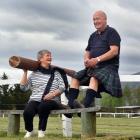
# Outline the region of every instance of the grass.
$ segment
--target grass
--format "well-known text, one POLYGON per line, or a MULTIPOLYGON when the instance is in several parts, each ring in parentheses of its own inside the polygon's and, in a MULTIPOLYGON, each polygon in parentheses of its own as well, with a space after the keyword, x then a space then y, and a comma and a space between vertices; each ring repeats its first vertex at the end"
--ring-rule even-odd
MULTIPOLYGON (((105 117, 101 118, 97 118, 97 135, 96 140, 136 140, 140 140, 140 118, 110 118, 105 117)), ((47 132, 46 137, 43 139, 40 140, 77 140, 81 139, 80 137, 81 131, 80 118, 76 117, 75 116, 72 120, 73 128, 73 137, 71 138, 66 138, 62 136, 62 122, 60 117, 50 117, 48 121, 48 124, 46 132, 47 132)), ((23 118, 21 118, 21 122, 20 135, 11 137, 7 137, 6 133, 7 129, 8 120, 6 116, 5 118, 0 118, 0 140, 24 140, 23 135, 24 137, 25 132, 24 127, 23 118)), ((38 119, 37 116, 34 121, 34 124, 36 133, 37 133, 37 129, 38 119)), ((31 140, 38 140, 37 135, 36 136, 30 139, 31 140)))

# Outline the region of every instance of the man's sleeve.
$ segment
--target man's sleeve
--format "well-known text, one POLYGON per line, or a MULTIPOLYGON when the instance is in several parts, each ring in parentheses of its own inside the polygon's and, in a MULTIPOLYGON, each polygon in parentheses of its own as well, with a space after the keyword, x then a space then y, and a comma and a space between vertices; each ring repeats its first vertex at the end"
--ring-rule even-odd
POLYGON ((115 45, 119 47, 120 47, 120 44, 121 40, 120 36, 116 30, 114 29, 113 28, 109 35, 109 45, 112 46, 110 45, 115 45))

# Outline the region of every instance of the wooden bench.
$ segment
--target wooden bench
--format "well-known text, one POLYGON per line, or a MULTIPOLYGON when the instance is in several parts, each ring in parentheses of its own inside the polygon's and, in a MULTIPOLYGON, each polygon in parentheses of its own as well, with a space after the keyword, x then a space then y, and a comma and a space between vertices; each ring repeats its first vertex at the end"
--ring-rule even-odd
MULTIPOLYGON (((100 110, 100 107, 98 106, 94 107, 87 108, 73 109, 57 110, 53 110, 52 109, 51 114, 56 114, 77 113, 81 113, 81 125, 82 129, 81 138, 84 139, 88 138, 92 138, 96 136, 96 112, 100 110)), ((8 128, 7 135, 9 136, 13 135, 17 135, 19 133, 20 125, 20 115, 24 114, 23 113, 23 110, 12 110, 8 112, 9 121, 8 124, 8 128)))

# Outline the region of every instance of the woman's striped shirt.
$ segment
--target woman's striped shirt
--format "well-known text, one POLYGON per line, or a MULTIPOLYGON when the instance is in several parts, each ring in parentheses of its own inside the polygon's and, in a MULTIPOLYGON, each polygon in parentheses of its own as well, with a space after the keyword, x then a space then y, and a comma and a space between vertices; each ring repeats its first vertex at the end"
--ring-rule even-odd
MULTIPOLYGON (((39 71, 34 71, 36 72, 32 72, 28 79, 28 81, 26 85, 20 85, 20 87, 22 91, 26 91, 30 89, 31 89, 32 93, 29 100, 30 102, 31 100, 40 102, 42 98, 43 94, 49 79, 51 75, 52 74, 44 74, 39 71)), ((50 89, 50 92, 52 92, 58 89, 59 89, 61 93, 63 93, 65 89, 65 85, 60 73, 57 71, 55 71, 54 74, 54 79, 52 85, 50 89)), ((60 101, 60 97, 56 96, 53 100, 60 101)))

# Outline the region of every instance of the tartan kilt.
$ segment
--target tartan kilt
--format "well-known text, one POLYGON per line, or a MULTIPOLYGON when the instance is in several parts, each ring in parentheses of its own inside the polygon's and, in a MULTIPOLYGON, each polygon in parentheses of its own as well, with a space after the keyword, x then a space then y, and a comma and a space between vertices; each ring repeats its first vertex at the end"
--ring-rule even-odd
POLYGON ((84 69, 80 71, 75 74, 75 78, 79 80, 80 81, 80 85, 88 86, 89 85, 90 77, 95 77, 98 81, 99 82, 98 93, 105 92, 111 95, 120 98, 118 97, 122 97, 122 91, 121 84, 118 72, 118 70, 112 66, 109 65, 109 66, 93 68, 88 69, 84 69))

